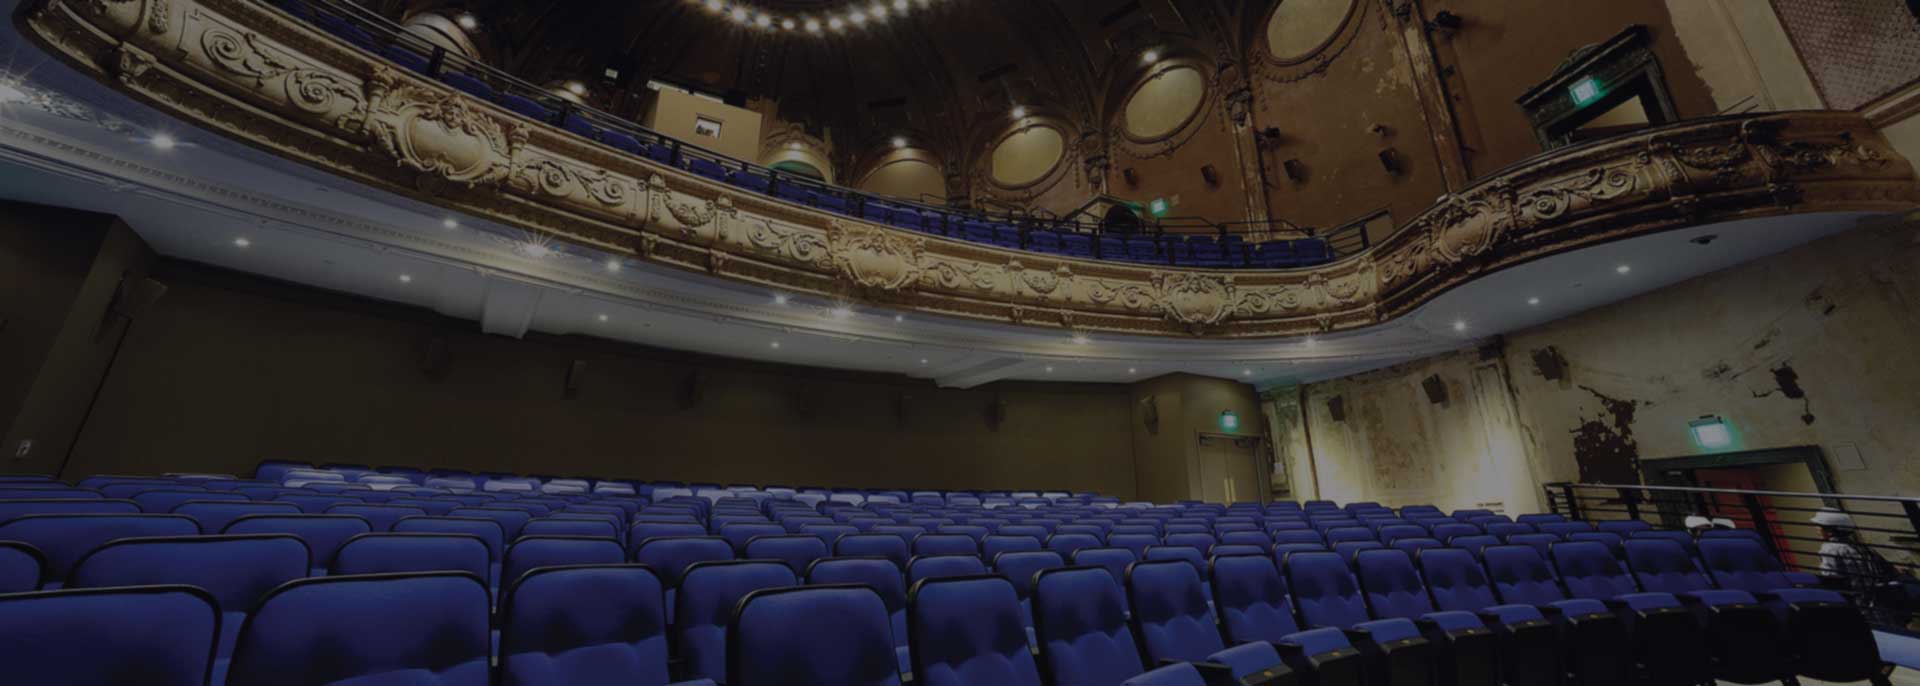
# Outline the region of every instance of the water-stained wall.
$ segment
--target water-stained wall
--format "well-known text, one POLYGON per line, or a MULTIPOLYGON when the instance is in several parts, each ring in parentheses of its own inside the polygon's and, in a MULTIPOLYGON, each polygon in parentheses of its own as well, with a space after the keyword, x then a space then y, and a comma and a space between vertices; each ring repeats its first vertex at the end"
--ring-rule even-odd
POLYGON ((1430 502, 1447 508, 1500 504, 1509 512, 1536 507, 1540 482, 1639 482, 1639 461, 1699 454, 1687 423, 1704 415, 1718 415, 1734 427, 1736 450, 1812 445, 1823 449, 1838 489, 1855 494, 1912 494, 1920 487, 1920 354, 1920 221, 1867 226, 1645 295, 1507 336, 1494 350, 1466 350, 1306 387, 1306 437, 1276 437, 1281 444, 1311 442, 1311 465, 1294 473, 1317 472, 1321 498, 1397 503, 1430 502), (1432 403, 1423 383, 1433 377, 1446 386, 1444 402, 1432 403), (1345 421, 1333 420, 1328 400, 1342 398, 1345 421), (1564 368, 1555 380, 1543 370, 1564 368))

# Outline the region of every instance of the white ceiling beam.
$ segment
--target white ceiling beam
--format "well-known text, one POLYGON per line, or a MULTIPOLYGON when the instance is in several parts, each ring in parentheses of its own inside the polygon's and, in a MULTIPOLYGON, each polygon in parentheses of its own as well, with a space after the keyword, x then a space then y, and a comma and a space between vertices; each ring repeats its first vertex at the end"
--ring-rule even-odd
POLYGON ((485 278, 481 323, 483 333, 500 335, 521 339, 527 332, 534 313, 542 299, 545 289, 525 283, 504 278, 494 275, 490 275, 485 278))

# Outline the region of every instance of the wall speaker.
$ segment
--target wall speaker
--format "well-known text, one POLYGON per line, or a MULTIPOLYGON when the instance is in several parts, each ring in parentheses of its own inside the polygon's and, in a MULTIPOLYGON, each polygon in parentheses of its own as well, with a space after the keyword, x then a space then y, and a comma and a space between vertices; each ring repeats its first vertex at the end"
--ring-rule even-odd
POLYGON ((1398 176, 1402 173, 1403 169, 1395 149, 1391 148, 1381 150, 1377 155, 1386 173, 1391 176, 1398 176))
POLYGON ((1203 180, 1208 186, 1217 188, 1220 184, 1220 179, 1216 169, 1212 164, 1202 165, 1200 170, 1203 180))
POLYGON ((1285 160, 1282 164, 1286 177, 1296 183, 1304 182, 1307 178, 1307 171, 1303 163, 1297 158, 1285 160))
POLYGON ((892 402, 897 426, 904 428, 909 425, 910 410, 909 410, 913 397, 903 392, 898 392, 893 395, 892 402))
POLYGON ((1134 168, 1129 167, 1122 170, 1122 175, 1123 179, 1129 188, 1137 188, 1139 180, 1138 174, 1134 168))
POLYGON ((1555 381, 1564 379, 1567 375, 1567 363, 1554 345, 1541 349, 1531 350, 1531 358, 1536 371, 1545 379, 1555 381))
POLYGON ((563 396, 568 399, 577 398, 587 371, 587 362, 583 360, 574 360, 569 366, 565 376, 563 388, 563 396))
POLYGON ((1159 428, 1159 417, 1157 405, 1157 396, 1147 396, 1140 401, 1141 407, 1141 414, 1144 425, 1150 435, 1157 435, 1159 428))
POLYGON ((1435 373, 1422 381, 1422 386, 1428 399, 1431 404, 1445 404, 1449 398, 1446 383, 1435 373))
POLYGON ((94 339, 96 343, 105 341, 111 331, 117 330, 121 324, 131 322, 146 312, 168 290, 164 284, 146 277, 139 277, 124 272, 96 328, 94 339))
POLYGON ((1343 396, 1333 396, 1326 401, 1329 414, 1333 421, 1340 422, 1345 422, 1346 415, 1343 396))
POLYGON ((676 389, 676 403, 681 411, 693 409, 700 401, 703 389, 704 381, 700 370, 688 370, 682 377, 676 389))
POLYGON ((997 431, 1006 419, 1008 410, 1005 401, 996 394, 985 409, 985 417, 990 431, 997 431))

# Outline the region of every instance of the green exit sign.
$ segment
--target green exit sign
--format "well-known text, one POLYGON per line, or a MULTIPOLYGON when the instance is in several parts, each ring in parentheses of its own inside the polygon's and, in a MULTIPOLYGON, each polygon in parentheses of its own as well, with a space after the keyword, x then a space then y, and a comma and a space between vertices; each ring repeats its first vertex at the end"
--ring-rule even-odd
POLYGON ((1226 410, 1221 413, 1219 417, 1219 425, 1222 431, 1227 432, 1236 432, 1239 427, 1239 419, 1236 413, 1230 410, 1226 410))
POLYGON ((1152 217, 1163 217, 1171 210, 1171 204, 1166 198, 1157 198, 1149 202, 1148 209, 1152 217))
POLYGON ((1569 87, 1569 93, 1575 105, 1583 107, 1599 99, 1605 95, 1605 91, 1597 78, 1587 77, 1576 82, 1569 87))

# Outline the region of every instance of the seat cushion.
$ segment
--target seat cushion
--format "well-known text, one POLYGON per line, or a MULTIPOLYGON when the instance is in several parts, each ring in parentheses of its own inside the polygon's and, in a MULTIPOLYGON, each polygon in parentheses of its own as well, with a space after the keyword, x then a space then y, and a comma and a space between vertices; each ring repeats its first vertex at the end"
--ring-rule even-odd
POLYGON ((1484 624, 1476 614, 1462 611, 1442 611, 1424 614, 1421 618, 1430 621, 1443 630, 1451 632, 1485 628, 1484 624))
POLYGON ((1421 635, 1416 625, 1410 620, 1398 618, 1357 623, 1353 628, 1366 631, 1374 641, 1382 643, 1417 638, 1421 635))
POLYGON ((1511 625, 1526 622, 1543 620, 1544 617, 1538 608, 1530 605, 1509 604, 1492 606, 1484 608, 1480 611, 1498 619, 1499 622, 1505 625, 1511 625))
POLYGON ((1589 599, 1569 599, 1550 603, 1550 606, 1558 609, 1570 616, 1578 616, 1599 614, 1604 615, 1610 613, 1603 603, 1597 600, 1589 599))

